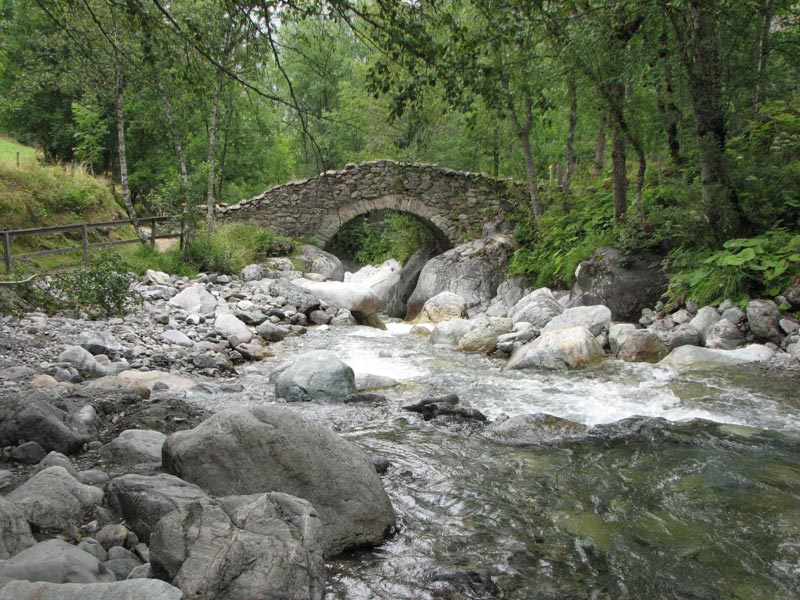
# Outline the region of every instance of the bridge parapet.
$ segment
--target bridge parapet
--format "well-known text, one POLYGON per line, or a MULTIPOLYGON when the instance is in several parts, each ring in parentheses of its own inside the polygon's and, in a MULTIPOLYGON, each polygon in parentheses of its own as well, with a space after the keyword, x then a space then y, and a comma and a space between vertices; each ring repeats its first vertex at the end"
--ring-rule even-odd
POLYGON ((522 203, 527 201, 526 186, 508 179, 496 179, 484 174, 460 172, 429 164, 399 163, 386 159, 357 164, 349 164, 341 171, 327 171, 309 179, 282 184, 251 198, 229 206, 217 205, 217 215, 222 221, 250 219, 263 223, 277 233, 294 237, 310 238, 323 246, 348 220, 377 209, 389 209, 411 214, 424 222, 453 246, 480 235, 483 224, 489 222, 507 222, 509 215, 522 203))

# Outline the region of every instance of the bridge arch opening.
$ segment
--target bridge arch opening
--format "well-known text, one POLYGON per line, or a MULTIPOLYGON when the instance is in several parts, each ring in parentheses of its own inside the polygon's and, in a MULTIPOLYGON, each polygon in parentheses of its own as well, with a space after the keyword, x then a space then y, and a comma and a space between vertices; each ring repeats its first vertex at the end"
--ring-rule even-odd
POLYGON ((377 208, 355 215, 344 222, 326 242, 324 248, 352 266, 362 266, 368 264, 379 264, 391 258, 403 263, 417 251, 423 250, 431 257, 442 253, 451 248, 452 244, 445 233, 432 221, 415 213, 388 208, 377 208))

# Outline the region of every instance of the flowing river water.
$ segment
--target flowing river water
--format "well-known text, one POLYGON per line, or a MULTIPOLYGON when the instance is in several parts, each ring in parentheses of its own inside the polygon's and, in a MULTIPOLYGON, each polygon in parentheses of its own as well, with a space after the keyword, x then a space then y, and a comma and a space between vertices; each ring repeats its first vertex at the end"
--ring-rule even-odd
POLYGON ((313 349, 330 349, 358 373, 391 376, 401 384, 381 391, 387 402, 350 404, 313 402, 288 405, 299 413, 326 424, 373 455, 387 457, 392 465, 382 479, 398 515, 399 532, 380 547, 333 560, 328 566, 328 599, 436 599, 479 598, 535 599, 795 599, 800 597, 800 393, 790 382, 753 370, 677 373, 665 367, 609 361, 586 371, 504 370, 502 360, 431 346, 427 339, 403 334, 407 329, 396 326, 387 332, 356 326, 312 331, 274 346, 278 357, 244 368, 241 392, 196 393, 192 399, 216 410, 235 405, 276 402, 268 376, 278 363, 313 349), (427 421, 401 407, 421 397, 457 393, 463 405, 480 410, 490 418, 544 412, 592 426, 586 434, 523 447, 498 444, 486 437, 484 424, 443 418, 427 421))

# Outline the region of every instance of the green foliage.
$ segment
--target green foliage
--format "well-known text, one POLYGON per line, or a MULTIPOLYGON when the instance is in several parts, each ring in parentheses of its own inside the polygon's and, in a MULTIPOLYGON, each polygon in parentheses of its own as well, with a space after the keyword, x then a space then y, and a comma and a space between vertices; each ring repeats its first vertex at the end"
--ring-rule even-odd
POLYGON ((584 205, 566 215, 553 207, 537 221, 529 210, 523 210, 516 217, 515 235, 520 243, 520 248, 515 252, 508 269, 508 275, 525 275, 534 286, 568 287, 572 285, 577 265, 592 254, 596 248, 613 242, 613 207, 607 191, 603 190, 586 196, 584 205))
POLYGON ((670 304, 676 305, 687 300, 693 300, 703 305, 716 305, 728 298, 742 305, 751 297, 777 296, 797 279, 800 271, 800 234, 793 234, 783 230, 775 230, 756 237, 728 240, 720 250, 709 249, 679 250, 672 253, 668 262, 670 281, 667 294, 670 304))
POLYGON ((127 305, 131 300, 126 264, 119 255, 112 252, 105 252, 94 257, 86 268, 50 276, 43 280, 36 278, 26 283, 19 284, 11 289, 22 301, 15 301, 7 296, 0 311, 34 307, 47 311, 70 310, 77 312, 85 312, 94 317, 107 317, 125 314, 127 305))
POLYGON ((106 146, 106 138, 108 134, 108 124, 105 120, 96 97, 91 94, 82 102, 72 102, 72 109, 75 126, 74 137, 76 143, 74 149, 75 159, 86 164, 92 168, 99 165, 106 146))
POLYGON ((33 148, 18 143, 0 134, 0 163, 16 164, 17 156, 19 154, 20 165, 31 165, 36 163, 37 159, 37 151, 33 148))
POLYGON ((238 273, 245 265, 260 261, 272 256, 285 255, 293 252, 294 242, 287 238, 273 234, 270 230, 255 222, 235 222, 218 225, 213 235, 201 234, 186 246, 183 253, 184 262, 200 271, 230 274, 238 273))
POLYGON ((160 251, 147 244, 138 244, 130 247, 121 248, 119 252, 127 264, 130 271, 140 276, 148 269, 160 271, 171 274, 189 277, 196 277, 199 269, 184 261, 183 253, 177 246, 166 251, 160 251))
POLYGON ((114 199, 109 181, 93 177, 80 167, 60 166, 41 166, 31 163, 17 169, 12 163, 0 163, 0 212, 3 216, 3 228, 18 229, 96 220, 111 220, 124 217, 124 213, 114 199))
POLYGON ((800 227, 800 110, 796 97, 792 102, 776 101, 764 105, 755 119, 749 122, 744 132, 732 140, 729 147, 729 155, 736 164, 736 184, 739 195, 749 215, 760 231, 779 225, 786 227, 800 227))
POLYGON ((326 248, 341 258, 355 261, 361 264, 379 264, 393 258, 402 264, 419 249, 434 246, 434 236, 426 225, 413 216, 389 210, 379 210, 356 218, 345 224, 326 248))

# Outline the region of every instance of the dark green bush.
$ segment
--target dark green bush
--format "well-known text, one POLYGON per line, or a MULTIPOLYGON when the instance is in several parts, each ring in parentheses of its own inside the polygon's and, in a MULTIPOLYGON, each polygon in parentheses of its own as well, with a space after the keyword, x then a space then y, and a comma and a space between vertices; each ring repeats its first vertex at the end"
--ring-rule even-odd
POLYGON ((19 312, 36 308, 50 312, 58 310, 72 310, 76 312, 85 312, 94 317, 105 317, 123 315, 132 298, 129 292, 129 282, 127 264, 114 252, 106 252, 95 256, 86 268, 45 277, 36 276, 24 282, 5 288, 3 297, 0 301, 0 312, 6 313, 19 312))
POLYGON ((743 306, 752 297, 772 297, 781 293, 795 281, 800 271, 800 234, 793 234, 783 230, 775 230, 756 237, 730 240, 724 244, 722 249, 716 250, 706 248, 691 250, 679 250, 672 253, 668 262, 670 281, 667 294, 670 304, 676 305, 688 300, 693 300, 701 304, 716 305, 728 298, 743 306))

